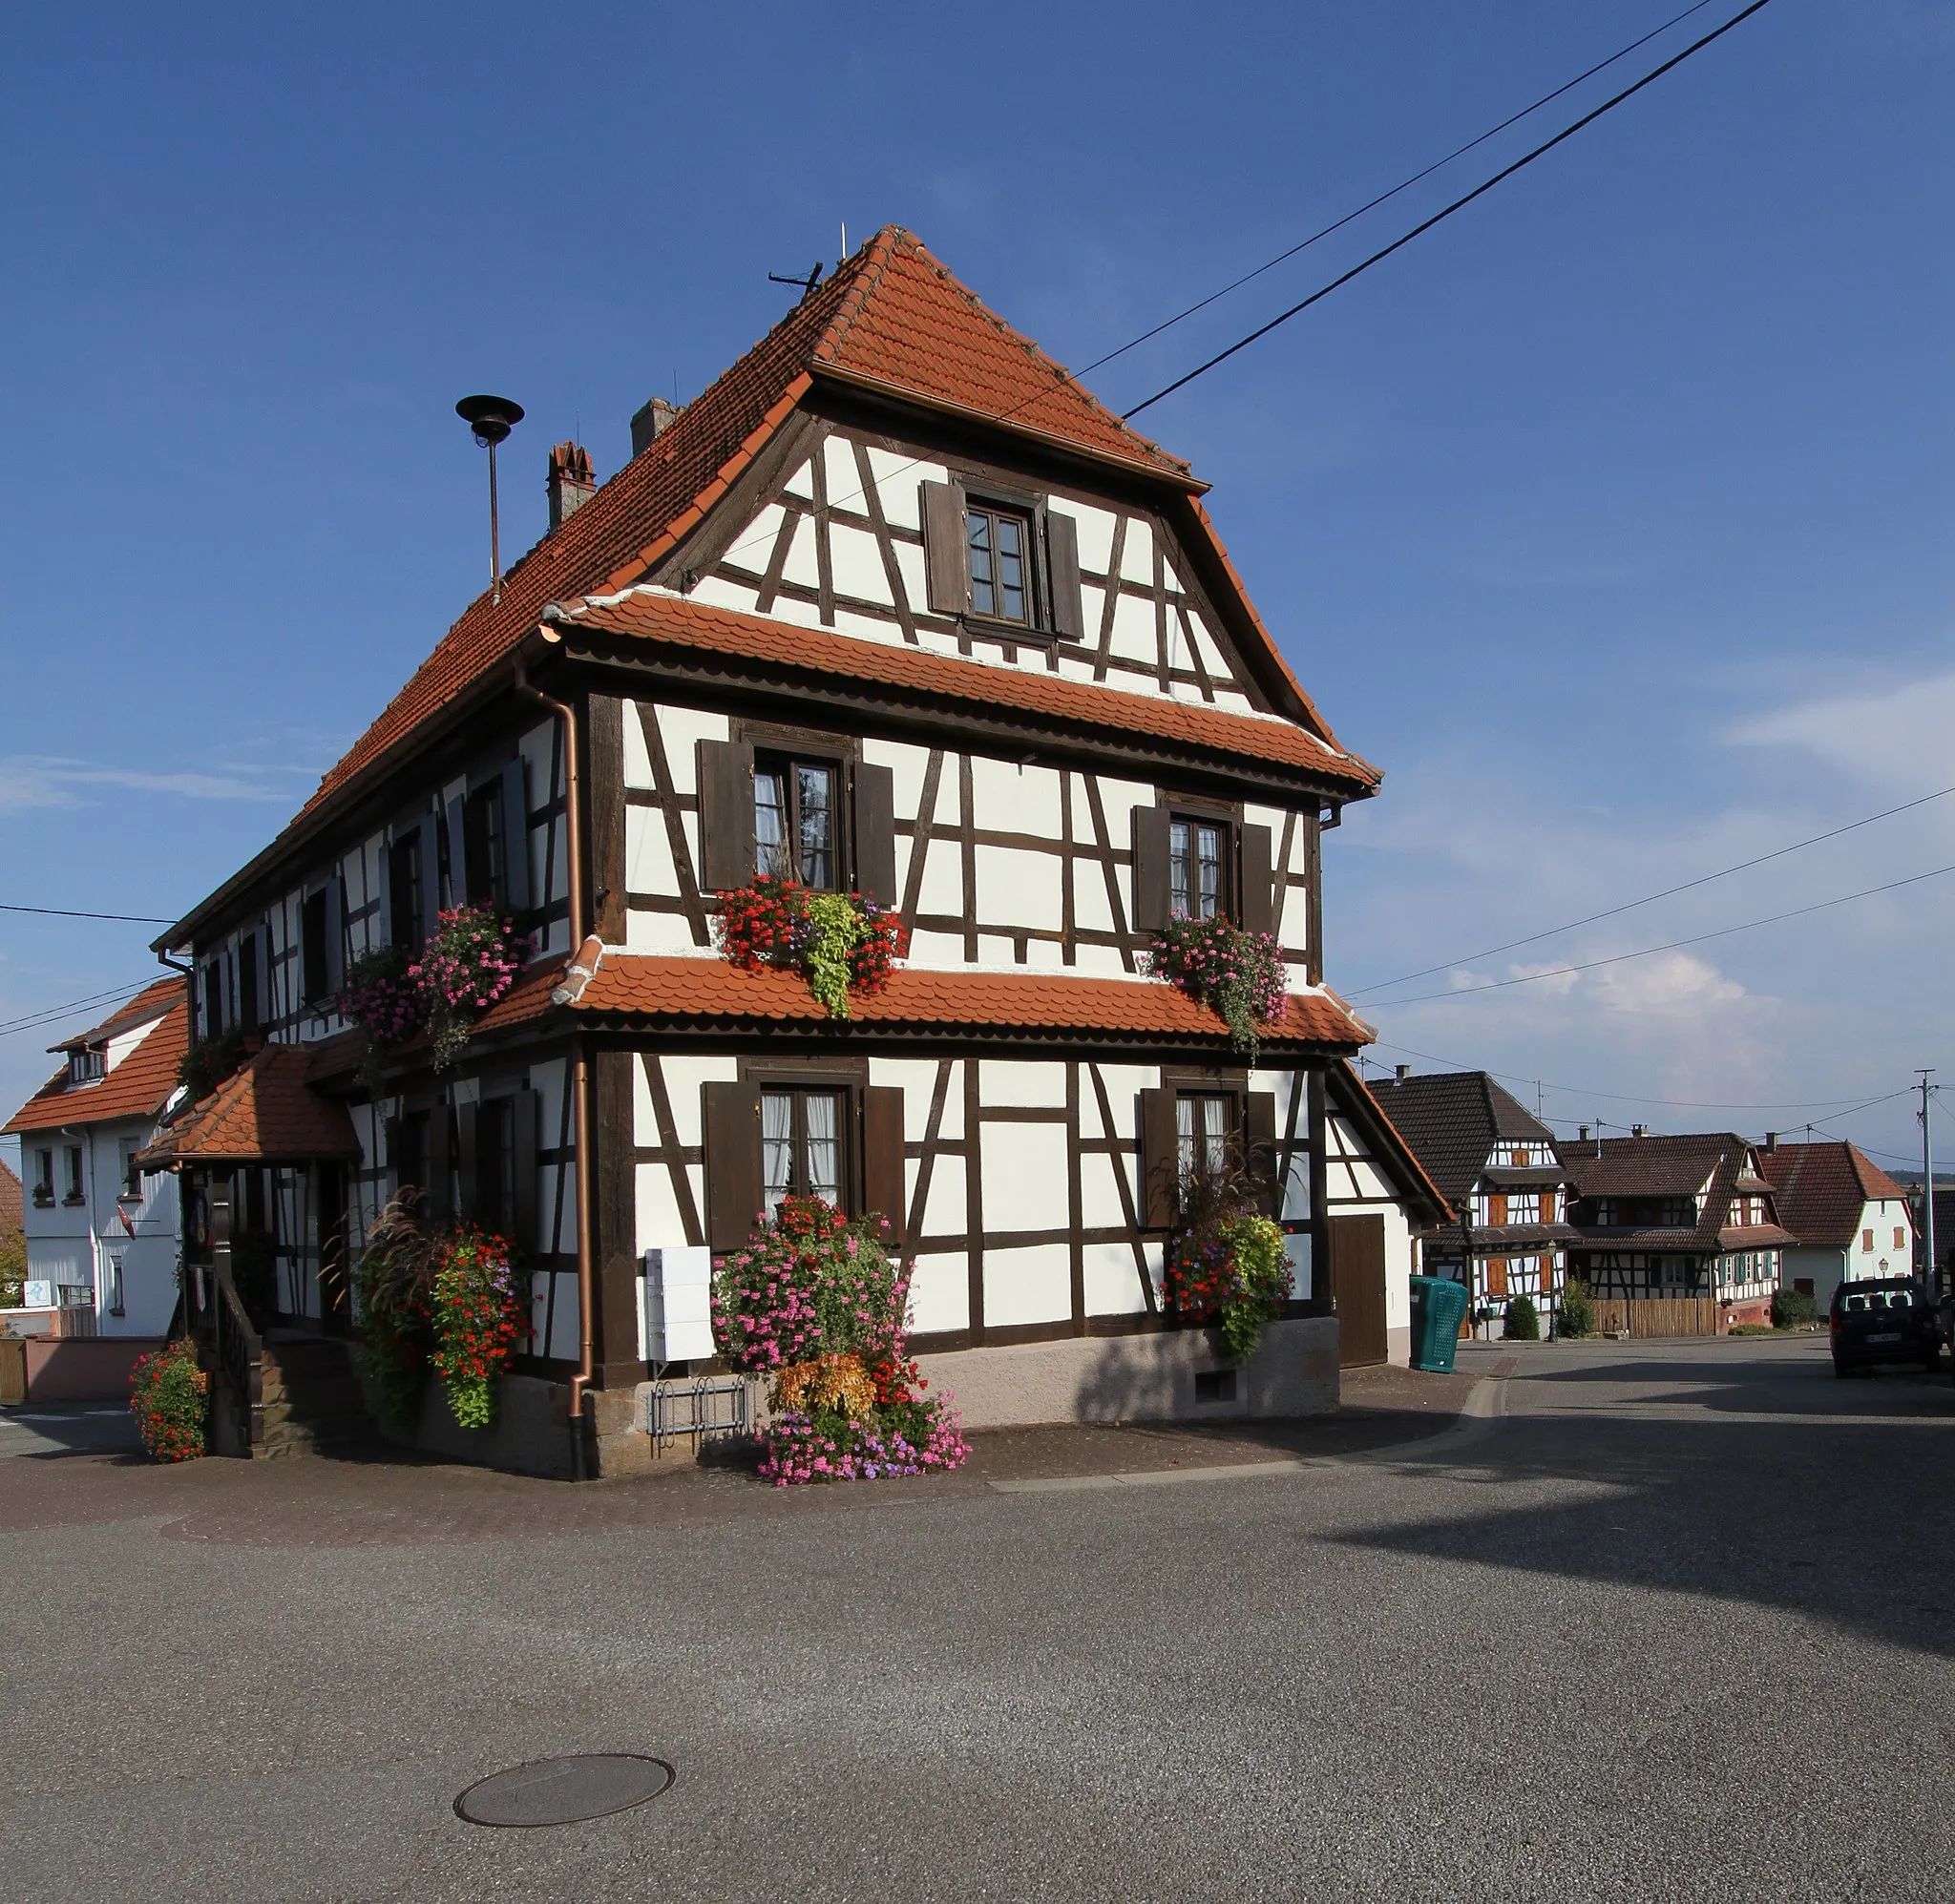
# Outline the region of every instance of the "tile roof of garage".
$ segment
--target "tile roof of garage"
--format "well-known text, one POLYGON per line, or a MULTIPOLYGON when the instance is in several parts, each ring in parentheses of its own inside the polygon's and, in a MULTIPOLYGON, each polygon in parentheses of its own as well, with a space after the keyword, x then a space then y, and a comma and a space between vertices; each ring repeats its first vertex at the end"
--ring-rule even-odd
POLYGON ((62 1051, 103 1043, 150 1020, 150 1030, 97 1081, 71 1085, 66 1063, 0 1130, 3 1136, 72 1125, 157 1117, 179 1084, 178 1072, 188 1044, 186 981, 174 977, 153 984, 89 1033, 55 1048, 62 1051))
MULTIPOLYGON (((1228 1046, 1228 1032, 1219 1015, 1167 984, 1042 972, 944 971, 899 965, 881 993, 850 996, 850 1023, 885 1032, 1131 1038, 1138 1036, 1228 1046)), ((819 1026, 832 1022, 798 975, 773 970, 743 971, 717 957, 639 954, 608 951, 574 1009, 579 1014, 622 1018, 649 1026, 819 1026)), ((1372 1039, 1370 1029, 1327 991, 1291 994, 1284 1021, 1264 1031, 1269 1043, 1356 1050, 1372 1039)), ((479 1030, 492 1032, 530 1021, 551 1011, 561 964, 536 968, 480 1021, 479 1030)))
POLYGON ((313 1055, 305 1044, 267 1043, 211 1095, 179 1119, 144 1154, 145 1161, 158 1169, 188 1161, 260 1162, 339 1158, 357 1155, 360 1147, 345 1106, 306 1088, 313 1055))
POLYGON ((796 672, 872 684, 890 704, 948 700, 978 706, 1000 706, 1063 726, 1145 735, 1176 745, 1304 768, 1316 777, 1365 790, 1378 784, 1377 770, 1288 721, 1256 717, 1033 672, 822 631, 763 616, 698 602, 662 588, 643 587, 565 612, 561 626, 599 630, 650 643, 765 663, 770 675, 796 672))

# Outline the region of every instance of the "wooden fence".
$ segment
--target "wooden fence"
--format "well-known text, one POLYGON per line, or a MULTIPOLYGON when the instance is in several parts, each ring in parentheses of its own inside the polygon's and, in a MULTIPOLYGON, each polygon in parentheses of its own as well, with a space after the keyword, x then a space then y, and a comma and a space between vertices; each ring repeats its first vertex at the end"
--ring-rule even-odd
POLYGON ((1592 1297, 1597 1333, 1613 1334, 1626 1330, 1632 1339, 1682 1336, 1713 1336, 1720 1332, 1720 1304, 1713 1298, 1654 1298, 1631 1299, 1592 1297))

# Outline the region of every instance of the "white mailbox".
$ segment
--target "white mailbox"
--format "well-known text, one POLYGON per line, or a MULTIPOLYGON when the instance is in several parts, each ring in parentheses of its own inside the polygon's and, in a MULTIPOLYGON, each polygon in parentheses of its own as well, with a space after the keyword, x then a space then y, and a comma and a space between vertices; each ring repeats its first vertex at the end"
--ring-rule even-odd
POLYGON ((710 1314, 711 1251, 706 1246, 652 1247, 644 1252, 642 1285, 642 1350, 645 1360, 657 1364, 711 1358, 715 1353, 710 1314))

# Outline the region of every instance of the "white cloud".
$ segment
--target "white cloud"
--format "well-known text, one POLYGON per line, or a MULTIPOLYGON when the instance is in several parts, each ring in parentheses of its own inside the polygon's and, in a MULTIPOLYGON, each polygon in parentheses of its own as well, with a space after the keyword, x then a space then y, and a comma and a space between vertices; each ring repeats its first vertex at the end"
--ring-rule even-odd
POLYGON ((1587 975, 1592 981, 1591 994, 1606 1010, 1620 1014, 1703 1018, 1750 996, 1743 985, 1725 976, 1714 964, 1685 952, 1673 952, 1629 961, 1587 975))
POLYGON ((1925 764, 1943 759, 1946 734, 1955 723, 1955 671, 1894 687, 1803 701, 1746 718, 1729 727, 1724 738, 1742 746, 1799 749, 1863 781, 1910 789, 1922 786, 1925 764))
POLYGON ((157 773, 97 766, 72 759, 23 755, 0 758, 0 815, 35 808, 88 805, 83 789, 94 788, 168 794, 194 800, 275 801, 289 799, 289 790, 240 774, 184 771, 157 773))

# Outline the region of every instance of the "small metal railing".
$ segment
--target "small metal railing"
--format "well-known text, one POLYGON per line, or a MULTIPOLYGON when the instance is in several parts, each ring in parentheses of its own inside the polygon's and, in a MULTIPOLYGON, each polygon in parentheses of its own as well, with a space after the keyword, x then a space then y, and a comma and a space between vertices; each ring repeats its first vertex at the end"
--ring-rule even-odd
POLYGON ((646 1424, 655 1453, 662 1453, 681 1439, 689 1439, 696 1450, 714 1440, 745 1435, 749 1432, 754 1416, 750 1377, 736 1375, 652 1382, 646 1402, 646 1424))

